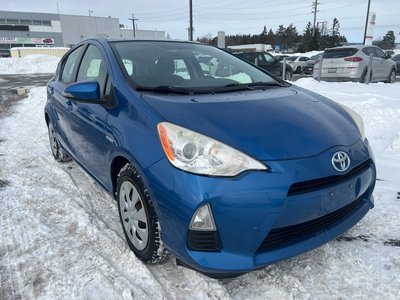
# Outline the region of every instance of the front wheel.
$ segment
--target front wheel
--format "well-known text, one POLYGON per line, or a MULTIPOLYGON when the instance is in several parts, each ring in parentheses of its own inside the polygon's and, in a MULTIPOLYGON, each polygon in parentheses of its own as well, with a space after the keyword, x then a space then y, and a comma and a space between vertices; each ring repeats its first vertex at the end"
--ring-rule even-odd
POLYGON ((126 164, 121 170, 117 179, 117 200, 120 219, 127 242, 130 248, 140 260, 146 263, 156 263, 161 261, 168 257, 168 253, 162 244, 161 237, 161 230, 155 210, 146 187, 138 171, 130 164, 126 164))
POLYGON ((394 83, 396 80, 396 72, 393 68, 390 73, 388 78, 387 83, 394 83))

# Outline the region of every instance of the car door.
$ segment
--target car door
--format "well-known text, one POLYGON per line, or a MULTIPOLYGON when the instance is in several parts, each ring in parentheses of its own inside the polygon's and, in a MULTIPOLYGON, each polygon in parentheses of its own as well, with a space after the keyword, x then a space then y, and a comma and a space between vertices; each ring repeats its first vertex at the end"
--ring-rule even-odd
MULTIPOLYGON (((106 135, 106 127, 108 112, 109 109, 100 104, 92 103, 85 103, 71 100, 70 103, 70 119, 68 131, 69 139, 75 159, 90 173, 102 183, 107 183, 107 174, 105 165, 105 155, 109 152, 113 145, 114 141, 110 137, 106 135)), ((93 44, 89 44, 82 58, 77 74, 76 82, 87 81, 98 81, 100 88, 100 97, 109 97, 111 93, 111 80, 108 74, 108 70, 107 63, 103 55, 97 46, 93 44)))
POLYGON ((56 117, 53 125, 56 130, 60 142, 64 149, 71 153, 72 151, 68 136, 68 130, 70 118, 70 100, 62 96, 62 93, 68 84, 75 82, 76 76, 76 70, 79 63, 78 63, 84 49, 83 45, 71 51, 71 53, 62 60, 61 63, 60 73, 48 83, 48 97, 52 102, 55 112, 56 117))
POLYGON ((391 66, 390 60, 386 59, 386 57, 384 53, 381 49, 377 48, 375 48, 376 55, 378 63, 379 75, 379 79, 382 80, 386 80, 389 76, 389 74, 391 70, 392 64, 391 66))
POLYGON ((382 76, 382 61, 378 56, 378 54, 375 47, 368 47, 367 50, 367 54, 370 55, 372 54, 373 58, 372 65, 372 81, 376 82, 377 81, 381 80, 382 76))

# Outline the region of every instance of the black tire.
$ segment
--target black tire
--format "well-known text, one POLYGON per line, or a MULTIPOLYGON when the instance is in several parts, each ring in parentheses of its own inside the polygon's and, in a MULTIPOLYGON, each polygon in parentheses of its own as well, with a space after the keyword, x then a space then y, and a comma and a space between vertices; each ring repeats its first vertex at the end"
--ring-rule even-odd
POLYGON ((300 74, 301 74, 302 70, 300 66, 299 65, 296 69, 295 73, 300 74))
POLYGON ((385 82, 390 83, 395 83, 396 79, 396 73, 395 69, 392 69, 390 73, 389 72, 388 80, 385 82))
POLYGON ((126 240, 130 248, 140 260, 146 263, 157 263, 167 258, 169 255, 167 251, 163 246, 161 238, 161 228, 153 205, 146 187, 141 176, 138 172, 132 165, 128 163, 121 169, 117 179, 117 186, 116 191, 120 220, 126 240), (143 217, 143 221, 138 220, 143 217), (142 233, 146 230, 146 234, 142 233), (140 217, 135 216, 140 215, 140 217))
POLYGON ((49 122, 48 125, 48 130, 50 146, 52 154, 55 160, 59 162, 67 162, 71 160, 71 159, 67 152, 62 148, 58 140, 53 126, 51 122, 49 122))
POLYGON ((290 81, 293 75, 293 72, 290 70, 285 70, 285 80, 290 81))

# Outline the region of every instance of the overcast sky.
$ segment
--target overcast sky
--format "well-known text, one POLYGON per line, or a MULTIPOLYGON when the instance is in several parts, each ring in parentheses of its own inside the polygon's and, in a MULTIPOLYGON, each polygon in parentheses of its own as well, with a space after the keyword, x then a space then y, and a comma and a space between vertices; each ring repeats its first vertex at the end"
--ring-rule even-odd
MULTIPOLYGON (((210 35, 215 37, 218 31, 224 31, 228 34, 251 34, 260 33, 265 25, 267 29, 272 28, 274 32, 280 24, 286 26, 292 23, 297 27, 298 32, 302 33, 308 21, 314 21, 311 12, 312 0, 193 0, 194 38, 210 35)), ((187 29, 189 25, 189 0, 114 0, 110 1, 88 0, 60 0, 56 1, 44 0, 17 0, 15 1, 2 1, 0 10, 42 12, 57 13, 57 3, 60 14, 89 15, 89 9, 94 16, 109 16, 119 18, 120 22, 132 28, 132 23, 128 20, 134 12, 138 29, 162 30, 169 34, 173 39, 187 39, 187 29)), ((347 37, 349 42, 358 42, 363 40, 365 22, 368 0, 319 0, 317 19, 318 22, 326 21, 329 29, 335 16, 340 22, 340 32, 347 37)), ((382 38, 388 30, 394 30, 396 38, 396 42, 400 42, 400 0, 371 0, 371 11, 376 13, 375 39, 382 38)))

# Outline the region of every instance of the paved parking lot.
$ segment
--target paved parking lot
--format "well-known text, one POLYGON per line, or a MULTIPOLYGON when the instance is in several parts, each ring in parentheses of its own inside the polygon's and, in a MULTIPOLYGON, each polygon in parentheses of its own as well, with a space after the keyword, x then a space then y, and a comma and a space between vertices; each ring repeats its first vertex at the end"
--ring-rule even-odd
POLYGON ((32 87, 45 86, 47 82, 52 76, 52 74, 28 74, 26 75, 0 75, 0 113, 3 113, 9 109, 7 108, 16 101, 22 99, 28 95, 22 92, 25 89, 29 90, 32 87), (18 92, 18 89, 22 89, 18 92))

